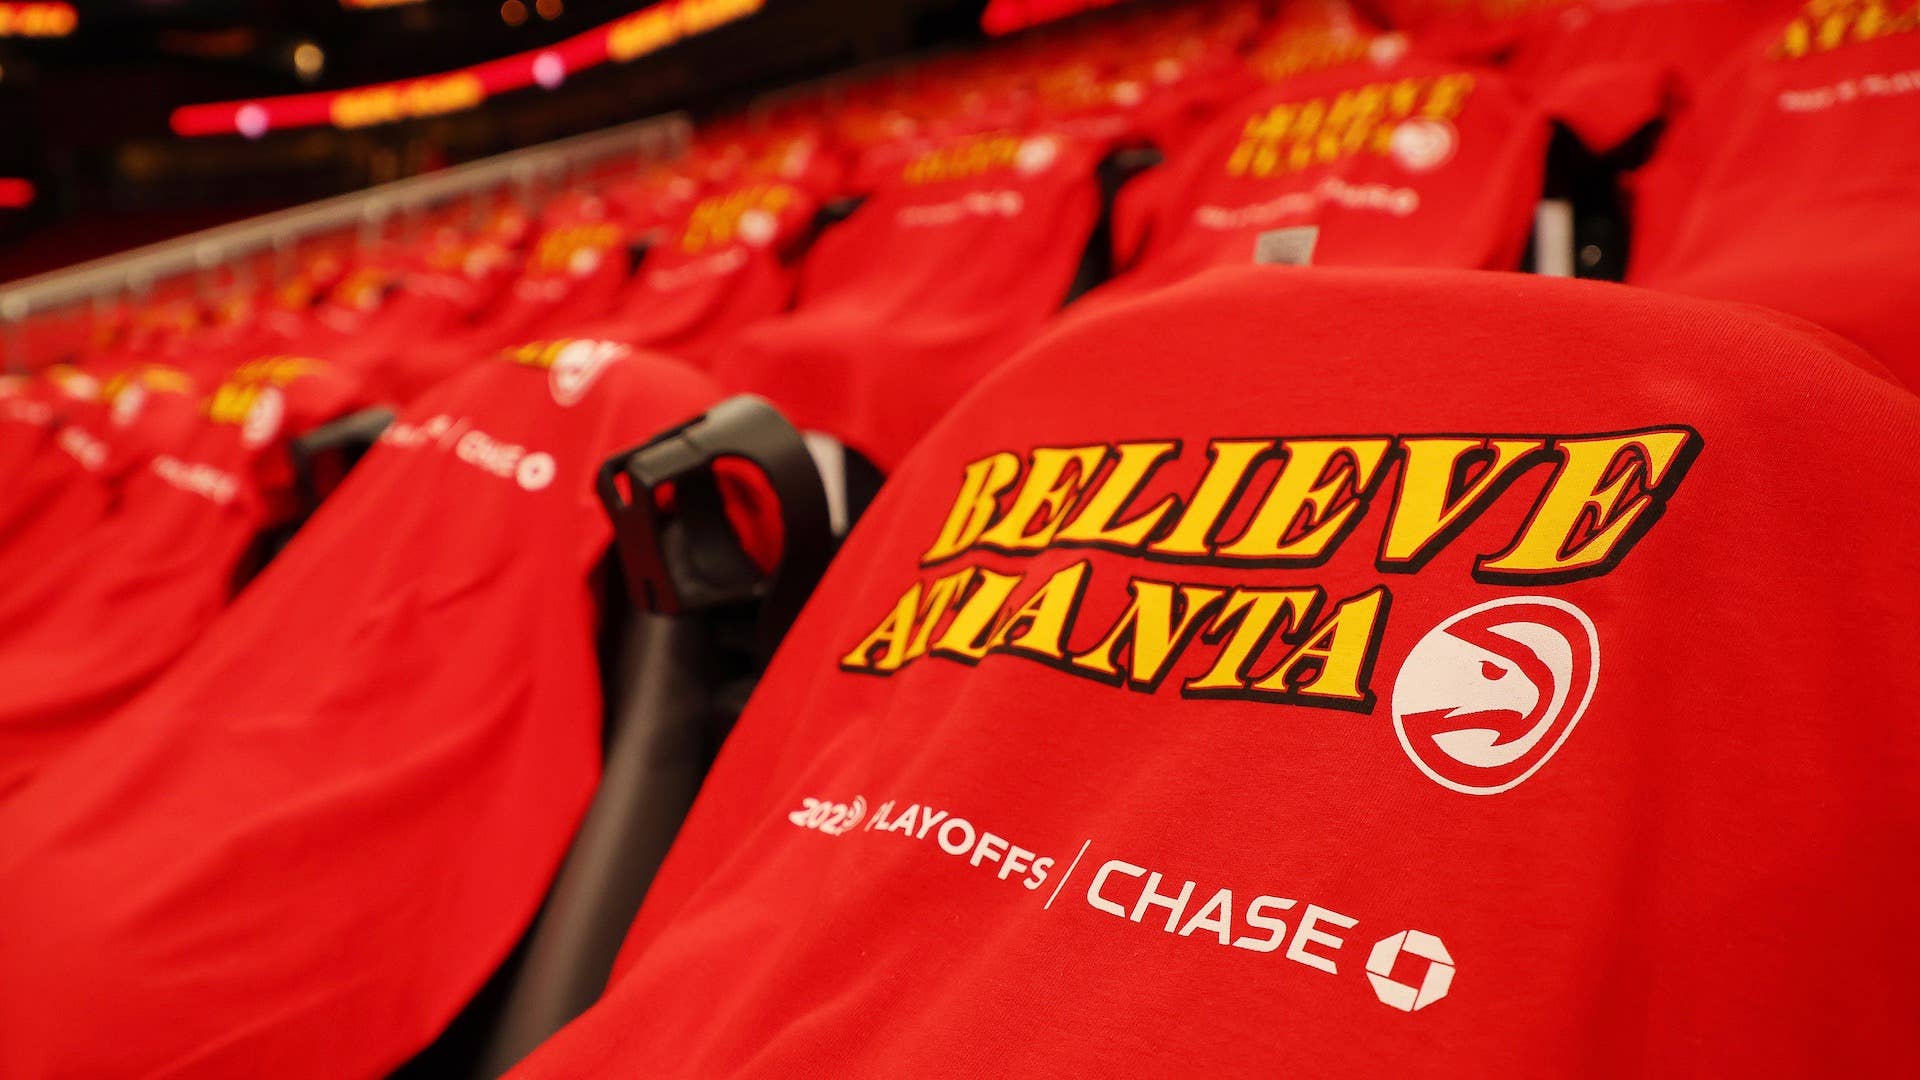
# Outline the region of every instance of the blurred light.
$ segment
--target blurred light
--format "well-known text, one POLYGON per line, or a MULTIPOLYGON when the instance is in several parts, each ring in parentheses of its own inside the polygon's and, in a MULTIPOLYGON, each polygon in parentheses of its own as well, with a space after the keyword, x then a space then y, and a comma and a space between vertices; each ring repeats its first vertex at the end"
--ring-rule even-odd
POLYGON ((154 175, 162 162, 161 156, 151 145, 137 143, 126 146, 118 155, 120 171, 130 179, 139 182, 143 182, 154 175))
POLYGON ((0 208, 18 209, 27 207, 33 202, 36 194, 34 186, 30 181, 20 178, 0 177, 0 208))
POLYGON ((525 23, 527 19, 527 10, 522 0, 505 0, 500 9, 501 18, 509 26, 517 27, 525 23))
POLYGON ((266 133, 270 124, 269 114, 265 108, 257 104, 248 104, 240 108, 235 115, 235 126, 239 133, 250 139, 257 139, 266 133))
MULTIPOLYGON (((535 86, 552 88, 574 74, 604 64, 629 63, 759 12, 766 0, 656 0, 652 4, 538 50, 532 49, 439 74, 330 91, 311 91, 260 99, 202 103, 175 108, 169 117, 172 130, 182 136, 214 136, 238 133, 256 139, 267 132, 319 126, 351 129, 472 109, 495 95, 535 86)), ((517 5, 525 15, 523 0, 506 0, 501 11, 517 5)))
POLYGON ((561 0, 536 0, 535 9, 542 18, 550 21, 562 14, 564 7, 561 0))
POLYGON ((5 71, 4 66, 0 66, 0 81, 4 81, 5 75, 5 71))
POLYGON ((375 9, 415 4, 422 0, 340 0, 342 7, 352 9, 375 9))
POLYGON ((78 22, 78 12, 72 4, 63 2, 0 2, 0 37, 65 37, 72 33, 78 22))
POLYGON ((305 81, 312 81, 321 74, 325 63, 325 55, 322 49, 312 42, 302 42, 293 49, 292 59, 297 74, 305 81))

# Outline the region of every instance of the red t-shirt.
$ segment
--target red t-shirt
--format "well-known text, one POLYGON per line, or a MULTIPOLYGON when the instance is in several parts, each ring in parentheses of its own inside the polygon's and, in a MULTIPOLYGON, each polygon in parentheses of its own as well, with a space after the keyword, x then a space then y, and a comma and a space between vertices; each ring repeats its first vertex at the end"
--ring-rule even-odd
POLYGON ((25 612, 18 599, 44 575, 43 567, 75 556, 79 540, 121 504, 124 484, 156 451, 179 444, 199 423, 200 388, 182 371, 160 365, 139 365, 104 379, 69 371, 63 381, 67 391, 47 379, 25 385, 17 395, 0 395, 0 428, 24 456, 6 470, 8 497, 0 507, 0 574, 12 582, 0 604, 6 611, 25 612))
POLYGON ((1358 0, 1358 5, 1383 25, 1407 34, 1419 53, 1456 60, 1498 61, 1507 56, 1522 36, 1528 22, 1535 16, 1572 6, 1579 0, 1358 0))
MULTIPOLYGON (((55 365, 33 376, 12 375, 0 376, 0 475, 6 478, 5 488, 0 489, 0 553, 23 526, 38 517, 48 500, 56 497, 69 476, 75 450, 86 451, 75 442, 63 448, 56 441, 57 432, 82 403, 100 396, 100 380, 69 365, 55 365)), ((103 458, 104 454, 85 454, 90 458, 103 458)))
POLYGON ((1261 91, 1224 112, 1186 153, 1160 168, 1167 171, 1152 180, 1153 224, 1133 227, 1143 237, 1134 268, 1092 295, 1105 299, 1165 286, 1212 266, 1250 263, 1260 234, 1280 228, 1316 226, 1319 230, 1312 261, 1317 265, 1512 269, 1521 260, 1541 186, 1548 129, 1543 117, 1496 71, 1409 58, 1383 70, 1364 65, 1292 81, 1261 91))
MULTIPOLYGON (((77 491, 106 488, 107 477, 119 477, 109 495, 113 512, 72 530, 57 549, 48 544, 13 553, 7 564, 15 582, 0 598, 0 797, 26 780, 45 762, 83 737, 166 668, 228 603, 244 556, 262 528, 288 512, 285 437, 357 405, 350 385, 314 361, 274 357, 246 365, 204 399, 205 419, 183 425, 178 407, 155 413, 145 440, 97 438, 98 450, 82 445, 73 455, 102 477, 73 477, 77 491)), ((56 438, 71 437, 82 427, 71 423, 56 438)))
POLYGON ((1920 956, 1907 901, 1920 804, 1914 509, 1920 405, 1835 338, 1781 315, 1611 285, 1506 274, 1264 268, 1215 272, 1054 333, 1000 370, 923 441, 857 527, 739 721, 642 908, 605 997, 514 1076, 1316 1075, 1887 1075, 1909 1057, 1919 1008, 1907 986, 1920 956))
POLYGON ((1554 117, 1597 153, 1612 150, 1648 123, 1661 119, 1683 104, 1698 85, 1763 24, 1792 5, 1793 0, 1367 0, 1378 15, 1405 32, 1413 48, 1423 55, 1497 63, 1554 117))
POLYGON ((1507 60, 1507 70, 1542 99, 1545 107, 1592 149, 1603 152, 1616 147, 1645 125, 1682 108, 1705 80, 1792 5, 1792 0, 1584 0, 1544 5, 1519 19, 1520 33, 1507 60))
POLYGON ((355 371, 377 399, 403 403, 434 376, 411 376, 404 361, 417 349, 434 350, 439 343, 463 340, 473 329, 474 321, 493 306, 513 283, 512 219, 475 238, 451 229, 436 230, 418 252, 393 254, 392 263, 377 279, 378 295, 358 285, 371 275, 354 275, 315 316, 312 330, 297 339, 299 349, 355 371))
POLYGON ((554 324, 576 337, 609 339, 647 348, 704 367, 715 352, 745 327, 789 308, 795 287, 794 251, 811 226, 819 201, 801 187, 779 181, 758 181, 735 185, 698 200, 668 234, 650 249, 618 301, 615 315, 574 325, 554 324))
POLYGON ((51 406, 42 399, 44 391, 30 375, 9 373, 0 375, 0 475, 12 476, 39 451, 47 434, 54 427, 54 414, 51 406))
POLYGON ((569 198, 551 212, 546 228, 531 246, 521 273, 502 297, 462 334, 435 341, 416 341, 389 359, 388 383, 396 396, 403 401, 472 364, 486 362, 497 350, 603 316, 616 300, 628 279, 627 232, 604 201, 591 197, 569 198))
MULTIPOLYGON (((1220 114, 1263 88, 1341 69, 1363 72, 1389 68, 1407 54, 1406 35, 1384 29, 1346 0, 1293 0, 1253 27, 1244 48, 1219 49, 1229 41, 1215 40, 1205 53, 1183 59, 1178 68, 1182 78, 1171 86, 1157 87, 1142 110, 1141 122, 1149 140, 1169 160, 1183 160, 1220 114)), ((1158 186, 1174 170, 1158 167, 1132 179, 1117 193, 1111 215, 1116 270, 1129 267, 1148 237, 1160 206, 1158 186)))
POLYGON ((1783 22, 1699 93, 1693 107, 1674 124, 1638 183, 1629 281, 1655 288, 1761 304, 1813 320, 1868 349, 1912 388, 1920 390, 1920 330, 1909 310, 1920 291, 1920 261, 1913 257, 1920 233, 1920 138, 1915 136, 1920 94, 1920 10, 1908 2, 1897 17, 1870 3, 1842 5, 1823 15, 1800 15, 1783 22))
POLYGON ((0 941, 0 1075, 380 1076, 429 1042, 507 954, 537 907, 595 785, 601 730, 594 573, 611 532, 592 485, 601 460, 711 406, 719 392, 694 370, 638 355, 581 370, 487 361, 428 394, 394 426, 280 556, 183 659, 143 695, 0 804, 0 921, 33 930, 0 941))
POLYGON ((769 396, 800 427, 834 435, 886 470, 959 396, 1031 337, 1065 299, 1100 208, 1095 172, 1103 146, 1060 136, 1003 132, 948 140, 913 158, 847 220, 824 232, 804 262, 796 311, 741 331, 715 358, 714 369, 724 385, 769 396))

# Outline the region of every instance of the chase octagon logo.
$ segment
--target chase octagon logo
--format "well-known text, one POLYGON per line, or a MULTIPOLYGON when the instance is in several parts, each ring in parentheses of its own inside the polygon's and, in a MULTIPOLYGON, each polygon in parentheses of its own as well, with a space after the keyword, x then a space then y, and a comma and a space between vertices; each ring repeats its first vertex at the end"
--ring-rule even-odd
POLYGON ((1539 770, 1564 744, 1590 703, 1598 682, 1600 659, 1598 635, 1589 616, 1570 603, 1551 597, 1518 595, 1472 606, 1442 621, 1415 644, 1395 680, 1392 702, 1394 728, 1403 748, 1422 773, 1444 787, 1467 794, 1490 795, 1510 790, 1539 770))

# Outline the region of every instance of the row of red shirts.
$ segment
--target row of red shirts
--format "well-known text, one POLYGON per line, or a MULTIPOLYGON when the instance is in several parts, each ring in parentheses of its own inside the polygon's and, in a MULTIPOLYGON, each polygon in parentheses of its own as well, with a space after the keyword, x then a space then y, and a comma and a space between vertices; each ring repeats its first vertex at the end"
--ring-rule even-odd
MULTIPOLYGON (((1369 64, 1294 79, 1237 100, 1167 164, 1124 187, 1114 213, 1115 259, 1125 271, 1081 306, 1164 287, 1209 266, 1251 262, 1258 236, 1273 229, 1306 226, 1317 230, 1316 265, 1511 268, 1520 264, 1529 233, 1554 111, 1502 70, 1415 55, 1382 67, 1369 64)), ((1919 177, 1902 142, 1881 137, 1903 104, 1890 88, 1845 115, 1816 115, 1785 141, 1773 116, 1781 79, 1842 81, 1839 70, 1865 71, 1920 49, 1920 35, 1888 35, 1809 58, 1814 66, 1790 67, 1756 43, 1734 74, 1707 86, 1667 139, 1669 145, 1637 185, 1634 279, 1682 292, 1758 301, 1822 322, 1861 342, 1911 385, 1920 351, 1896 308, 1905 279, 1895 252, 1919 177), (1680 229, 1691 249, 1665 250, 1660 233, 1680 229), (1774 80, 1758 90, 1744 84, 1757 68, 1774 80), (1810 281, 1797 264, 1805 257, 1825 270, 1810 281), (1713 164, 1706 175, 1687 163, 1696 155, 1713 164)), ((1036 204, 1034 177, 982 177, 971 183, 888 185, 806 261, 795 313, 749 329, 718 354, 715 369, 729 387, 767 393, 805 424, 837 435, 888 468, 960 394, 1049 320, 1020 306, 1049 303, 1072 275, 1032 251, 1072 252, 1090 220, 1074 212, 1027 220, 1012 207, 1036 204), (947 327, 977 326, 984 319, 1001 320, 990 332, 929 341, 947 327), (858 279, 862 270, 874 284, 840 292, 813 283, 858 279)), ((1618 97, 1595 89, 1598 72, 1588 70, 1587 95, 1622 110, 1616 117, 1588 117, 1588 130, 1611 129, 1612 139, 1658 115, 1668 90, 1618 97)), ((1620 53, 1638 41, 1675 39, 1674 27, 1651 14, 1627 34, 1615 17, 1620 53)), ((1074 163, 1063 178, 1076 189, 1061 196, 1083 204, 1094 178, 1084 163, 1074 163)), ((1652 63, 1618 74, 1618 85, 1666 88, 1652 63)), ((973 148, 994 141, 991 134, 947 144, 973 148)), ((1680 20, 1686 4, 1659 13, 1680 20)))
MULTIPOLYGON (((829 231, 796 267, 816 202, 804 188, 776 181, 745 184, 695 200, 631 276, 605 199, 565 199, 548 214, 520 277, 420 274, 364 304, 353 287, 303 321, 284 316, 172 351, 231 356, 269 344, 294 344, 354 369, 386 398, 404 400, 492 350, 584 336, 657 347, 712 369, 727 387, 769 394, 804 425, 834 434, 889 469, 936 417, 1046 323, 1068 286, 1093 219, 1094 164, 1117 140, 1002 131, 944 140, 906 159, 850 221, 829 231)), ((1172 162, 1126 187, 1115 210, 1115 258, 1126 271, 1080 308, 1173 283, 1207 266, 1246 262, 1262 232, 1305 224, 1318 232, 1314 260, 1323 265, 1511 267, 1519 260, 1546 135, 1543 113, 1500 71, 1413 56, 1298 77, 1239 100, 1172 162)), ((1901 286, 1892 230, 1863 227, 1882 212, 1896 215, 1912 166, 1898 143, 1846 138, 1857 125, 1885 124, 1898 96, 1854 93, 1847 110, 1805 110, 1808 126, 1842 121, 1847 131, 1806 133, 1833 141, 1836 154, 1774 156, 1849 196, 1805 206, 1789 220, 1817 233, 1839 220, 1863 223, 1818 248, 1830 268, 1813 282, 1756 256, 1769 239, 1730 240, 1725 201, 1706 194, 1728 184, 1777 211, 1800 186, 1740 182, 1742 162, 1756 159, 1719 125, 1699 120, 1648 173, 1634 277, 1686 291, 1763 299, 1837 324, 1904 370, 1903 328, 1885 316, 1884 297, 1901 286), (1865 148, 1892 145, 1881 169, 1850 171, 1865 148), (1728 182, 1698 189, 1693 161, 1709 163, 1728 182)), ((1886 64, 1917 39, 1891 33, 1797 56, 1767 54, 1770 73, 1886 64)), ((1775 134, 1765 117, 1748 120, 1750 143, 1775 134)))
MULTIPOLYGON (((15 989, 0 1006, 0 1072, 9 1075, 380 1075, 429 1042, 507 954, 537 907, 596 782, 601 732, 597 578, 611 531, 592 484, 601 460, 703 410, 721 397, 709 378, 676 362, 603 347, 499 357, 474 365, 419 397, 267 569, 154 682, 0 798, 0 906, 32 932, 0 947, 0 966, 15 989), (69 994, 89 986, 99 995, 89 1008, 71 1008, 69 994), (357 955, 359 975, 332 966, 357 955)), ((115 638, 148 629, 144 610, 84 613, 115 638)), ((183 550, 210 559, 209 537, 175 532, 183 550)), ((122 582, 129 593, 151 594, 151 581, 122 582)))
MULTIPOLYGON (((7 740, 3 784, 10 790, 128 700, 192 642, 230 596, 241 557, 266 525, 285 516, 285 442, 266 438, 283 431, 298 433, 379 396, 373 385, 396 391, 398 372, 377 381, 353 364, 391 342, 381 330, 401 325, 425 304, 445 314, 458 299, 431 292, 413 304, 404 296, 330 318, 355 305, 329 302, 301 328, 240 329, 231 350, 258 345, 264 337, 284 336, 336 361, 288 357, 251 361, 203 402, 187 372, 146 363, 123 366, 109 382, 136 376, 134 388, 108 394, 96 375, 61 368, 25 387, 40 394, 71 382, 77 394, 60 413, 43 407, 40 425, 18 425, 26 468, 0 512, 17 516, 28 535, 0 537, 0 554, 21 571, 4 603, 37 614, 4 641, 0 663, 19 674, 0 695, 0 738, 7 740), (113 446, 112 463, 92 465, 99 482, 90 482, 63 445, 113 446), (272 429, 255 439, 250 428, 256 398, 276 404, 272 429), (231 423, 199 424, 200 413, 217 410, 231 423), (140 399, 140 379, 155 388, 140 399)), ((404 345, 406 377, 428 388, 503 354, 512 362, 556 365, 560 373, 590 371, 629 344, 667 344, 684 355, 699 356, 701 342, 787 308, 794 281, 789 249, 811 220, 815 206, 801 191, 783 184, 754 184, 696 203, 684 228, 652 251, 641 272, 630 279, 572 257, 582 251, 604 254, 586 243, 565 247, 547 241, 578 237, 579 218, 549 220, 536 250, 555 253, 551 272, 496 293, 506 301, 487 315, 523 327, 544 316, 569 326, 589 295, 619 291, 623 308, 583 327, 595 337, 529 342, 502 351, 493 341, 516 340, 483 326, 424 361, 404 345), (529 296, 524 286, 567 276, 591 278, 580 291, 529 296), (573 303, 575 310, 553 312, 555 301, 573 303)), ((219 329, 172 344, 169 356, 206 348, 200 370, 212 369, 221 350, 206 346, 219 329)), ((91 369, 105 376, 136 349, 93 358, 91 369)), ((1057 179, 1049 190, 1076 194, 1087 219, 1095 212, 1087 193, 1057 179)), ((1062 146, 1048 139, 1035 144, 1051 167, 1062 146)), ((1036 324, 1057 301, 1033 303, 1028 322, 1036 324)))
MULTIPOLYGON (((1313 227, 1317 265, 1515 268, 1522 261, 1553 119, 1572 124, 1603 144, 1679 108, 1679 118, 1635 188, 1633 280, 1679 291, 1766 302, 1840 328, 1904 374, 1916 362, 1903 325, 1884 314, 1903 282, 1894 246, 1905 218, 1915 171, 1902 142, 1881 137, 1904 104, 1891 74, 1920 41, 1913 33, 1847 34, 1792 55, 1788 8, 1672 2, 1549 6, 1524 18, 1481 18, 1468 44, 1381 51, 1359 15, 1333 4, 1284 24, 1372 43, 1269 85, 1238 84, 1167 141, 1171 160, 1122 187, 1113 212, 1114 260, 1123 273, 1095 296, 1107 299, 1165 286, 1208 266, 1249 261, 1258 235, 1278 228, 1313 227), (1783 110, 1802 85, 1854 86, 1845 108, 1783 110), (1702 83, 1708 56, 1732 61, 1722 79, 1702 83), (1800 271, 1807 246, 1826 264, 1816 276, 1800 271), (1802 246, 1791 229, 1823 242, 1802 246)), ((521 272, 481 283, 416 273, 368 312, 334 312, 278 333, 285 345, 354 367, 387 397, 404 401, 493 350, 574 337, 600 337, 659 349, 714 371, 728 388, 767 394, 804 424, 837 436, 886 468, 978 378, 1038 332, 1067 293, 1097 213, 1095 166, 1103 152, 1143 138, 1140 131, 1041 126, 908 140, 865 182, 869 203, 810 245, 812 214, 841 172, 812 165, 833 155, 800 139, 753 178, 710 189, 653 178, 633 189, 559 199, 528 242, 521 272), (653 241, 635 272, 627 269, 635 207, 645 204, 653 241)), ((1390 14, 1416 41, 1446 41, 1408 13, 1390 14)), ((1295 38, 1275 32, 1274 41, 1316 56, 1295 38)))
POLYGON ((0 393, 0 449, 12 465, 0 510, 0 571, 8 582, 0 604, 0 796, 29 780, 43 764, 101 724, 194 642, 232 597, 252 546, 267 527, 290 517, 295 508, 289 439, 366 402, 360 384, 316 360, 276 356, 244 365, 207 392, 179 369, 140 365, 106 381, 69 369, 38 380, 13 379, 0 393))

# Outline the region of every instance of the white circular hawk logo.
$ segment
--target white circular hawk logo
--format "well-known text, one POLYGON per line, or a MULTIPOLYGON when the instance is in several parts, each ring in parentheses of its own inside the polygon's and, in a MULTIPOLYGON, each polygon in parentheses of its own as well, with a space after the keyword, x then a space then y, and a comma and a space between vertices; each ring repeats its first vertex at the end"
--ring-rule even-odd
POLYGON ((279 431, 285 414, 285 401, 283 393, 276 387, 260 387, 246 414, 241 427, 241 441, 246 447, 255 448, 268 444, 279 431))
POLYGON ((562 406, 571 406, 580 401, 603 369, 610 363, 629 352, 628 346, 615 342, 583 339, 570 342, 556 352, 549 370, 549 388, 555 402, 562 406))
POLYGON ((1574 605, 1552 597, 1520 596, 1488 601, 1455 614, 1427 633, 1411 650, 1394 683, 1392 706, 1394 726, 1404 750, 1425 775, 1451 790, 1478 795, 1498 794, 1517 785, 1538 771, 1566 740, 1585 711, 1597 686, 1600 659, 1598 637, 1592 621, 1574 605))
POLYGON ((1408 171, 1422 173, 1430 171, 1443 165, 1453 156, 1458 143, 1458 136, 1452 124, 1444 120, 1424 117, 1404 120, 1397 125, 1389 139, 1389 151, 1394 160, 1408 171))

